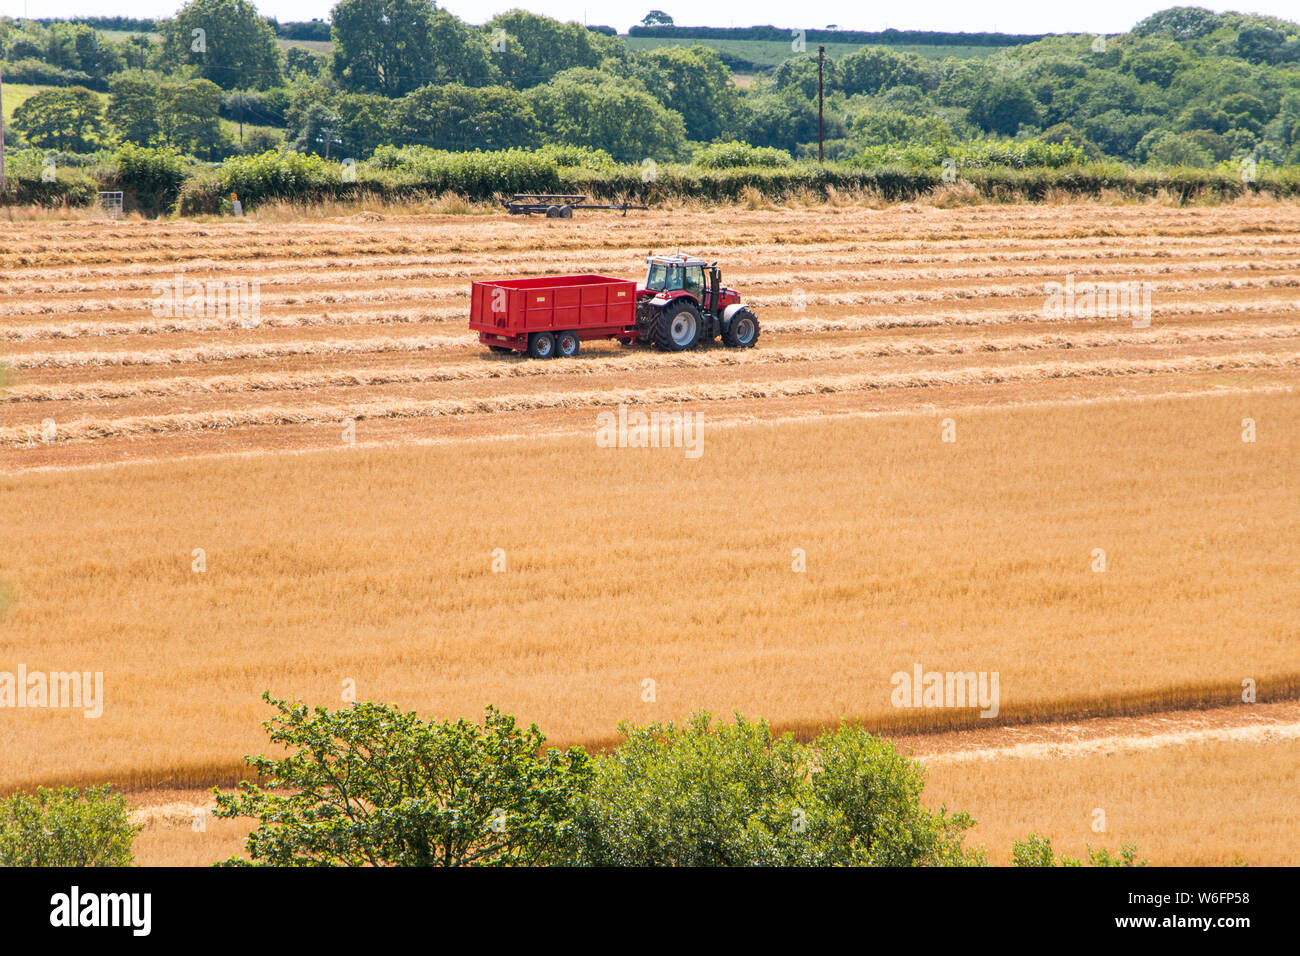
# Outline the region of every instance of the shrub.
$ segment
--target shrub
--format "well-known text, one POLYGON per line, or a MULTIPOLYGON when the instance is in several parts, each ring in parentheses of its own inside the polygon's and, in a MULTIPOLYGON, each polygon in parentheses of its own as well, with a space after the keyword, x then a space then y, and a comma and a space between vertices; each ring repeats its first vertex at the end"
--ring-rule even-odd
POLYGON ((64 87, 73 86, 82 86, 93 87, 99 85, 89 74, 78 70, 62 69, 35 58, 28 57, 3 65, 3 77, 9 83, 64 87))
POLYGON ((924 769, 898 754, 892 745, 849 723, 823 734, 806 747, 788 735, 774 738, 766 722, 713 723, 710 714, 698 713, 684 725, 619 726, 625 739, 611 755, 595 758, 591 781, 579 810, 580 862, 592 865, 688 866, 699 865, 945 865, 983 862, 982 855, 962 848, 962 834, 973 822, 963 814, 932 813, 920 804, 924 769))
POLYGON ((1138 860, 1136 846, 1129 844, 1124 845, 1117 856, 1105 849, 1093 850, 1089 845, 1087 861, 1065 857, 1055 858, 1050 840, 1032 832, 1024 841, 1014 841, 1012 849, 1012 864, 1017 867, 1078 867, 1089 865, 1096 867, 1145 867, 1150 864, 1145 860, 1138 860))
POLYGON ((549 144, 536 151, 539 156, 550 158, 557 167, 582 168, 597 170, 614 170, 618 165, 610 154, 604 150, 582 146, 559 144, 549 144))
POLYGON ((708 169, 744 167, 779 167, 792 165, 794 161, 788 152, 772 147, 755 147, 743 142, 731 141, 731 142, 709 145, 697 151, 694 157, 695 165, 708 169))
POLYGON ((296 200, 321 197, 315 196, 316 189, 327 181, 330 164, 318 156, 289 152, 283 153, 268 151, 261 154, 228 158, 219 166, 217 174, 223 193, 235 193, 242 201, 250 203, 269 198, 296 200))
POLYGON ((174 207, 186 179, 186 162, 182 155, 170 147, 149 148, 127 143, 121 146, 116 154, 117 181, 121 188, 132 193, 138 205, 147 212, 158 213, 174 207))
POLYGON ((246 842, 252 863, 267 865, 383 865, 438 866, 540 864, 561 860, 572 837, 573 794, 587 773, 587 756, 582 750, 540 752, 545 739, 535 725, 521 731, 512 718, 488 706, 482 726, 466 720, 428 722, 390 706, 362 702, 336 712, 278 700, 262 695, 279 712, 264 724, 272 743, 289 751, 281 760, 260 756, 245 759, 269 785, 267 789, 246 781, 237 794, 216 793, 218 817, 257 817, 259 825, 246 842))
POLYGON ((126 798, 107 787, 96 787, 83 790, 72 788, 47 789, 39 787, 35 794, 16 794, 0 801, 0 866, 52 867, 123 866, 133 863, 132 841, 141 828, 129 822, 126 798))

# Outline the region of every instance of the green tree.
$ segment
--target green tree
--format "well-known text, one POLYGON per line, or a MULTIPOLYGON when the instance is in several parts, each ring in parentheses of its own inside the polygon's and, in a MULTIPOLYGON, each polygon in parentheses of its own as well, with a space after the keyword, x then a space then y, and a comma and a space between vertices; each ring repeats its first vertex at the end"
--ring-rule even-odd
POLYGON ((519 92, 508 87, 492 86, 473 88, 457 84, 428 86, 409 94, 400 101, 397 120, 400 140, 404 143, 426 145, 453 150, 483 149, 491 150, 538 145, 539 124, 529 101, 519 92))
POLYGON ((35 794, 19 793, 0 800, 0 867, 70 867, 127 866, 133 862, 132 842, 141 827, 131 824, 126 799, 106 786, 80 790, 72 788, 38 789, 35 794))
POLYGON ((101 84, 112 74, 122 68, 122 57, 114 45, 104 42, 100 34, 88 25, 57 22, 49 24, 44 61, 61 69, 80 71, 101 84))
POLYGON ((565 22, 517 9, 492 18, 484 27, 492 54, 492 62, 505 80, 518 89, 525 89, 547 82, 560 72, 577 67, 598 68, 602 60, 600 45, 601 38, 576 22, 565 22))
MULTIPOLYGON (((794 89, 783 93, 769 92, 750 97, 743 101, 740 126, 743 139, 753 145, 774 147, 794 153, 802 143, 816 143, 818 134, 818 113, 816 103, 801 96, 794 89)), ((824 116, 824 130, 826 139, 838 139, 846 134, 845 124, 834 110, 824 116)))
POLYGON ((184 83, 164 84, 160 92, 163 100, 162 115, 162 132, 167 143, 185 152, 196 153, 214 150, 224 144, 219 122, 219 112, 222 100, 221 88, 208 79, 196 78, 184 83))
POLYGON ((292 47, 285 51, 286 64, 285 71, 291 78, 294 74, 301 73, 313 78, 320 76, 329 60, 328 56, 300 47, 292 47))
POLYGON ((397 128, 398 103, 385 97, 374 94, 347 93, 338 97, 335 120, 335 127, 341 142, 331 149, 331 156, 359 158, 370 156, 379 145, 390 144, 398 140, 397 128))
POLYGON ((273 30, 249 0, 191 0, 178 13, 175 19, 161 23, 164 61, 173 67, 193 66, 199 75, 226 89, 248 88, 264 90, 282 83, 281 61, 273 30))
POLYGON ((599 71, 577 68, 558 74, 547 84, 530 89, 525 94, 549 141, 603 149, 620 161, 638 162, 645 158, 672 158, 682 150, 687 136, 682 116, 661 105, 640 84, 599 71))
POLYGON ((849 94, 863 93, 872 95, 895 86, 914 86, 924 88, 933 88, 935 77, 925 61, 918 55, 908 52, 899 52, 883 46, 866 46, 847 55, 840 61, 838 73, 840 89, 849 94))
POLYGON ((1021 125, 1036 125, 1040 120, 1039 105, 1025 84, 1019 80, 1001 79, 989 84, 977 92, 970 107, 969 119, 986 132, 1008 135, 1016 135, 1021 125))
POLYGON ((482 36, 445 11, 437 10, 431 0, 340 0, 332 12, 334 53, 332 63, 334 74, 345 90, 400 97, 430 82, 457 82, 481 86, 491 75, 486 44, 482 36))
POLYGON ((973 824, 966 815, 929 812, 919 801, 925 771, 897 753, 892 744, 849 724, 822 734, 806 747, 787 735, 775 738, 765 722, 713 723, 711 716, 700 712, 683 725, 619 726, 624 739, 610 755, 597 758, 578 813, 580 862, 594 865, 690 866, 813 865, 947 865, 982 862, 982 855, 962 848, 963 832, 973 824))
POLYGON ((1119 68, 1134 75, 1139 81, 1165 87, 1172 82, 1179 71, 1190 65, 1191 59, 1179 44, 1171 41, 1145 40, 1125 47, 1119 68))
POLYGON ((1183 6, 1174 7, 1155 13, 1141 21, 1133 28, 1132 33, 1138 36, 1165 35, 1177 40, 1187 40, 1198 39, 1211 33, 1222 25, 1223 17, 1203 7, 1183 6))
POLYGON ((84 86, 43 90, 25 100, 13 113, 13 126, 26 137, 27 141, 37 147, 75 152, 89 152, 97 146, 102 130, 103 107, 99 96, 84 86))
MULTIPOLYGON (((815 100, 818 94, 818 63, 815 56, 800 56, 787 59, 778 66, 773 75, 775 89, 780 92, 793 91, 810 100, 815 100)), ((836 64, 831 58, 825 57, 822 66, 822 84, 824 93, 828 93, 838 88, 838 80, 836 64)))
POLYGON ((488 706, 482 726, 464 719, 437 722, 376 703, 358 703, 336 712, 264 697, 278 712, 265 724, 271 744, 288 752, 282 758, 246 757, 267 787, 245 782, 237 793, 216 793, 218 818, 253 817, 260 821, 246 842, 250 861, 261 865, 408 865, 412 866, 537 865, 564 860, 573 837, 573 797, 588 773, 589 761, 583 750, 541 752, 545 739, 535 725, 521 730, 512 718, 488 706))
MULTIPOLYGON (((341 133, 342 119, 332 101, 312 102, 304 111, 298 134, 292 144, 293 149, 300 153, 323 157, 338 157, 341 150, 345 150, 347 145, 344 141, 341 133)), ((354 94, 368 96, 374 94, 354 94)))
POLYGON ((110 122, 122 140, 146 146, 151 145, 159 140, 161 133, 161 120, 159 106, 159 94, 163 79, 156 73, 139 70, 131 70, 117 74, 110 84, 110 94, 107 115, 110 122))
POLYGON ((650 89, 657 91, 661 104, 683 116, 687 134, 691 139, 709 142, 734 131, 739 113, 739 97, 733 84, 731 71, 713 49, 699 45, 689 47, 667 46, 650 51, 649 58, 659 74, 660 81, 650 89))

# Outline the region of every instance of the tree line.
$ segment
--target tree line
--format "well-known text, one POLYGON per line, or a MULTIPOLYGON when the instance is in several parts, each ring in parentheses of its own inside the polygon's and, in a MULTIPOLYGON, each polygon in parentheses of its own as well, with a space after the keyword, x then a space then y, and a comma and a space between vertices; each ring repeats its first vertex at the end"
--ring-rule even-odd
POLYGON ((364 158, 383 145, 465 150, 562 144, 603 150, 623 162, 688 160, 709 143, 734 141, 815 158, 820 128, 830 160, 876 161, 985 140, 1038 141, 1079 147, 1088 160, 1206 168, 1237 161, 1282 165, 1300 163, 1300 24, 1273 18, 1178 7, 1147 17, 1126 34, 1111 36, 1049 36, 976 57, 932 59, 884 45, 867 45, 818 65, 815 49, 795 52, 775 69, 740 85, 720 53, 703 44, 634 50, 619 36, 515 9, 474 27, 426 0, 340 0, 331 13, 331 52, 278 47, 274 28, 248 0, 192 0, 172 19, 157 22, 158 38, 137 34, 112 42, 85 24, 0 21, 0 46, 7 80, 58 86, 33 95, 16 112, 13 127, 30 147, 85 153, 123 143, 174 148, 208 160, 284 147, 321 156, 364 158), (825 108, 819 124, 819 80, 825 108))

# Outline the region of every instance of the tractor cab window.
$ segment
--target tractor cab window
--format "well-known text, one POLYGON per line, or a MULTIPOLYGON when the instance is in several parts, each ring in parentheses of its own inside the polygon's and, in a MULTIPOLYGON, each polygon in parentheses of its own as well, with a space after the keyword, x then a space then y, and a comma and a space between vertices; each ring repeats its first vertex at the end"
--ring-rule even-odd
POLYGON ((702 265, 686 266, 684 282, 682 287, 693 295, 698 299, 702 297, 704 290, 704 274, 702 265))
POLYGON ((682 266, 656 262, 651 262, 645 284, 645 289, 653 291, 672 291, 683 288, 683 271, 682 266))

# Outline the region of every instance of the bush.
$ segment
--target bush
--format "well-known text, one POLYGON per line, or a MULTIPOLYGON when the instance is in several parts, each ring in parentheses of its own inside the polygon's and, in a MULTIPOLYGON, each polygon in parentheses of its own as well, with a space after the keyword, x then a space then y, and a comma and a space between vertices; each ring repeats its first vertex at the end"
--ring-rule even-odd
POLYGON ((21 58, 17 62, 3 64, 3 76, 8 83, 65 87, 70 86, 103 87, 102 83, 98 83, 88 74, 78 70, 62 69, 35 58, 21 58))
POLYGON ((755 147, 743 142, 731 141, 732 142, 709 145, 697 151, 694 157, 695 165, 708 169, 715 169, 745 167, 778 167, 792 165, 794 161, 790 154, 783 150, 771 147, 755 147))
POLYGON ((129 191, 143 212, 158 213, 171 209, 177 201, 186 178, 186 163, 184 157, 174 149, 167 147, 152 148, 126 143, 116 152, 117 182, 123 191, 129 191))
POLYGON ((0 801, 0 866, 49 867, 127 866, 133 862, 132 841, 141 828, 129 822, 126 799, 107 786, 80 790, 69 788, 50 789, 38 788, 35 794, 16 794, 0 801))
POLYGON ((559 144, 549 144, 536 151, 538 155, 552 160, 557 167, 581 168, 597 170, 614 170, 618 165, 610 154, 604 150, 582 146, 559 144))
POLYGON ((963 814, 932 813, 920 804, 924 769, 897 753, 893 745, 849 723, 822 735, 805 747, 788 735, 774 738, 766 722, 751 723, 737 716, 734 724, 713 723, 710 714, 698 713, 686 725, 619 726, 626 738, 612 754, 594 760, 592 780, 579 809, 580 862, 591 865, 697 866, 800 865, 958 865, 984 862, 982 855, 962 848, 962 834, 974 823, 963 814))
POLYGON ((946 160, 953 160, 958 171, 999 166, 1017 169, 1056 169, 1084 164, 1088 157, 1082 148, 1068 141, 1052 142, 1032 139, 980 140, 949 143, 909 143, 905 145, 883 145, 866 148, 851 161, 857 166, 874 166, 895 163, 917 169, 942 167, 946 160))
POLYGON ((587 756, 582 750, 540 752, 545 739, 535 725, 521 731, 512 718, 488 706, 482 726, 466 720, 425 722, 415 714, 370 702, 335 711, 292 704, 262 695, 279 713, 265 724, 272 743, 289 751, 284 758, 246 757, 268 788, 245 781, 235 795, 216 792, 218 818, 257 817, 259 824, 246 843, 252 862, 265 865, 368 865, 449 866, 518 864, 535 865, 561 861, 572 838, 572 798, 587 773, 587 756))
POLYGON ((318 189, 329 180, 331 165, 336 172, 337 165, 328 163, 320 157, 291 152, 268 151, 257 155, 233 157, 225 160, 218 169, 217 176, 224 194, 234 193, 245 203, 253 203, 265 199, 305 200, 319 197, 318 189))
POLYGON ((1012 865, 1018 867, 1078 867, 1089 865, 1096 867, 1145 867, 1150 865, 1146 860, 1138 860, 1135 845, 1125 844, 1117 856, 1105 849, 1093 850, 1089 845, 1087 861, 1062 856, 1058 860, 1054 855, 1050 840, 1032 832, 1024 841, 1014 841, 1012 849, 1012 865))

